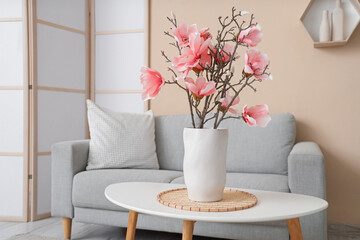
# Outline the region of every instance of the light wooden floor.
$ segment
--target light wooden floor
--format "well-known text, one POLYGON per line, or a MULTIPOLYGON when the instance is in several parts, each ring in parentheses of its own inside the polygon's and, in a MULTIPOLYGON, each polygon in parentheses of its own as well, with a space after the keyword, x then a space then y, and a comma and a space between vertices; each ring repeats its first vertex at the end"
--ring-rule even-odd
MULTIPOLYGON (((38 221, 26 223, 16 223, 0 222, 0 240, 5 240, 15 235, 26 233, 43 236, 58 238, 62 238, 62 222, 60 218, 50 218, 38 221)), ((72 240, 125 240, 126 229, 115 227, 81 223, 73 222, 72 240)), ((328 240, 360 240, 360 227, 356 226, 330 223, 328 226, 328 240)), ((136 240, 148 240, 152 239, 161 240, 180 240, 182 236, 178 234, 164 233, 137 230, 136 235, 136 240)), ((196 240, 217 240, 213 238, 195 237, 196 240)))
MULTIPOLYGON (((27 233, 34 235, 36 235, 57 238, 63 238, 62 226, 62 222, 61 218, 52 217, 42 220, 26 223, 16 223, 0 222, 0 240, 5 240, 15 235, 27 233)), ((72 230, 72 240, 125 240, 126 229, 117 227, 80 223, 73 221, 72 230)), ((152 239, 161 240, 181 240, 181 234, 165 233, 152 231, 136 230, 136 240, 154 240, 152 239)), ((194 238, 194 240, 219 240, 221 239, 198 237, 194 238)))

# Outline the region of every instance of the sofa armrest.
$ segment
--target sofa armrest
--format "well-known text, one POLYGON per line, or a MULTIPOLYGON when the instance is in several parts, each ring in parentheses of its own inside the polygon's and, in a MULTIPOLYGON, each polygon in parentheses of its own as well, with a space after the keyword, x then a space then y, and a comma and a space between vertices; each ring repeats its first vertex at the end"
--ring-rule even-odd
POLYGON ((74 212, 72 202, 72 191, 73 179, 74 175, 80 172, 85 170, 87 163, 89 147, 89 140, 79 140, 77 141, 70 141, 57 143, 53 145, 51 149, 52 155, 52 164, 51 168, 52 178, 52 199, 51 210, 52 216, 57 216, 62 217, 73 218, 74 212))
POLYGON ((316 143, 312 142, 300 142, 295 144, 292 150, 289 155, 288 160, 288 169, 289 187, 291 192, 296 193, 314 196, 324 199, 326 198, 325 183, 324 157, 319 147, 316 143))
MULTIPOLYGON (((300 142, 295 144, 288 158, 288 177, 290 192, 295 193, 309 195, 325 199, 326 197, 325 176, 324 157, 318 145, 312 142, 300 142)), ((321 212, 300 218, 300 221, 304 239, 310 239, 327 240, 327 231, 326 210, 321 212)))

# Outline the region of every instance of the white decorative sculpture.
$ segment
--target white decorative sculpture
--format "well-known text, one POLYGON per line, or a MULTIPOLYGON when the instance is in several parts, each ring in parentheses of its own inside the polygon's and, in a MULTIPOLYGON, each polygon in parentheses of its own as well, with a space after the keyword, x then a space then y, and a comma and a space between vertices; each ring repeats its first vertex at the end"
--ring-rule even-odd
POLYGON ((344 15, 343 10, 341 7, 341 2, 342 1, 338 0, 336 2, 336 7, 333 11, 332 18, 332 40, 335 41, 340 41, 344 40, 344 23, 343 25, 344 19, 344 15))
POLYGON ((331 41, 331 34, 330 25, 329 21, 328 10, 324 10, 323 12, 321 24, 320 26, 319 39, 320 42, 324 42, 331 41))

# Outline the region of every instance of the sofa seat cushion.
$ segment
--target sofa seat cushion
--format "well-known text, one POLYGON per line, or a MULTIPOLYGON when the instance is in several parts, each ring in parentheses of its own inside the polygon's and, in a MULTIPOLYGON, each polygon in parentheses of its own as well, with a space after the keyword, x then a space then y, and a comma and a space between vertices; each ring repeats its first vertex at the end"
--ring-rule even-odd
MULTIPOLYGON (((244 173, 227 173, 226 180, 226 187, 239 188, 251 189, 262 190, 282 192, 289 192, 288 179, 287 175, 270 174, 266 174, 244 173)), ((182 176, 173 180, 171 183, 178 184, 184 184, 184 177, 182 176)))
POLYGON ((83 171, 75 175, 73 181, 73 187, 72 200, 75 207, 91 208, 109 210, 128 211, 123 208, 117 206, 106 199, 104 192, 106 187, 111 184, 123 182, 150 182, 169 183, 176 178, 182 176, 182 172, 178 171, 161 170, 139 169, 102 169, 100 170, 83 171))

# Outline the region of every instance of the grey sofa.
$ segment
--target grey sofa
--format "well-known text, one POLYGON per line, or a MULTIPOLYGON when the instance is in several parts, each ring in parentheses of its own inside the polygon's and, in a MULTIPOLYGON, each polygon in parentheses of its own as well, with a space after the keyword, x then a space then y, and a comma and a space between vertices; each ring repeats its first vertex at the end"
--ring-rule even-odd
MULTIPOLYGON (((104 189, 110 184, 121 182, 142 181, 172 183, 184 183, 182 170, 183 152, 182 132, 183 128, 191 125, 189 115, 156 116, 156 144, 160 170, 138 169, 107 169, 86 171, 89 144, 88 140, 72 141, 58 143, 52 146, 52 215, 63 217, 65 225, 71 223, 71 219, 81 222, 102 224, 123 227, 127 227, 128 214, 126 210, 111 203, 104 197, 104 189)), ((310 195, 325 199, 324 158, 317 144, 310 142, 300 142, 295 144, 296 127, 294 117, 288 113, 272 115, 272 120, 266 128, 249 127, 242 121, 231 119, 224 121, 222 127, 229 129, 229 141, 227 163, 227 187, 235 187, 297 193, 310 195)), ((229 224, 200 222, 195 225, 194 234, 198 235, 232 239, 272 239, 276 240, 289 239, 289 234, 285 221, 252 224, 229 224)), ((304 239, 313 240, 327 240, 326 211, 316 214, 300 218, 304 239)), ((139 214, 137 228, 182 233, 182 222, 178 220, 157 217, 139 214)))

